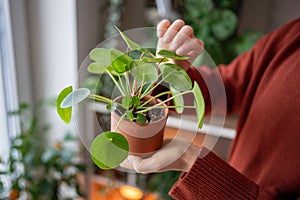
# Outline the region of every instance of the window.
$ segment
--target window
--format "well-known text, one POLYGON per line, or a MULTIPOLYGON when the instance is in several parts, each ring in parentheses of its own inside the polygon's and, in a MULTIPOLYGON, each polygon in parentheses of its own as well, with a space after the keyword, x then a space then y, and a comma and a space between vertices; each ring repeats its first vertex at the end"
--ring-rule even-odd
POLYGON ((0 125, 1 129, 0 138, 1 143, 0 148, 0 155, 4 158, 8 155, 9 137, 14 137, 19 131, 19 120, 17 116, 8 115, 8 112, 13 111, 18 109, 18 103, 16 83, 16 77, 14 61, 13 44, 12 40, 11 25, 10 9, 9 4, 9 0, 1 0, 0 3, 0 71, 0 125))

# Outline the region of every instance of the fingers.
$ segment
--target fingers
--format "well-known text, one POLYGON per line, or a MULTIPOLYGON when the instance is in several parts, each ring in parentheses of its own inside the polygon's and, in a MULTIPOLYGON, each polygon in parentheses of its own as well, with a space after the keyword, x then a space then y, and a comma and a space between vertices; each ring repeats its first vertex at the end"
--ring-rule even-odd
POLYGON ((184 21, 179 19, 178 19, 171 24, 168 20, 164 20, 160 22, 157 26, 157 36, 160 38, 158 42, 158 49, 168 49, 173 51, 177 54, 183 56, 187 56, 191 59, 187 60, 191 63, 195 60, 195 58, 199 56, 204 48, 204 43, 200 40, 194 37, 194 32, 192 27, 188 25, 185 25, 184 21))
POLYGON ((178 32, 180 31, 185 24, 184 21, 177 19, 179 20, 174 21, 169 27, 165 33, 163 37, 163 41, 166 43, 170 43, 178 32))
POLYGON ((192 38, 194 39, 186 40, 176 48, 176 52, 177 54, 182 56, 186 55, 193 56, 197 56, 202 52, 204 45, 203 41, 200 40, 196 38, 192 38), (190 54, 192 55, 189 55, 190 54))
POLYGON ((142 158, 138 156, 130 155, 127 158, 121 165, 122 167, 136 171, 136 172, 145 174, 150 173, 157 172, 161 172, 169 170, 177 170, 182 171, 187 169, 187 162, 182 162, 183 156, 189 149, 192 145, 191 141, 180 139, 174 139, 170 140, 165 140, 164 145, 161 149, 156 152, 149 157, 145 158, 142 158))
POLYGON ((165 19, 166 20, 162 20, 157 26, 157 35, 159 38, 163 37, 166 31, 170 26, 171 25, 169 21, 165 19))
POLYGON ((119 165, 122 167, 130 170, 134 170, 134 168, 132 163, 128 158, 128 157, 119 165))

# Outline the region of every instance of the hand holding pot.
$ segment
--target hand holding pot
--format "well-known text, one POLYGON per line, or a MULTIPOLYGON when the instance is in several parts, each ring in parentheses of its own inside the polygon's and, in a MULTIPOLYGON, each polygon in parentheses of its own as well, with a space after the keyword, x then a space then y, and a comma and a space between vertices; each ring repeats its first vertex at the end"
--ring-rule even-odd
POLYGON ((173 140, 169 139, 164 141, 164 146, 159 150, 155 152, 149 157, 143 158, 136 156, 130 155, 120 166, 128 169, 135 170, 136 172, 145 174, 155 172, 161 172, 170 170, 185 171, 187 172, 192 166, 199 155, 201 149, 194 145, 189 141, 184 139, 174 138, 173 140))

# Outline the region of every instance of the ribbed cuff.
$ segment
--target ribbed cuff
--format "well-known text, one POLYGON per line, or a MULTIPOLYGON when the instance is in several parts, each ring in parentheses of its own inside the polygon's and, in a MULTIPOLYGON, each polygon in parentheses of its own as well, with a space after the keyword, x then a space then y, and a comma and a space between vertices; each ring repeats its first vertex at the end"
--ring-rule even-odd
POLYGON ((183 173, 181 177, 173 187, 169 193, 174 199, 186 200, 195 199, 256 199, 258 191, 258 187, 255 183, 248 179, 232 167, 206 148, 202 148, 200 155, 188 173, 183 173))

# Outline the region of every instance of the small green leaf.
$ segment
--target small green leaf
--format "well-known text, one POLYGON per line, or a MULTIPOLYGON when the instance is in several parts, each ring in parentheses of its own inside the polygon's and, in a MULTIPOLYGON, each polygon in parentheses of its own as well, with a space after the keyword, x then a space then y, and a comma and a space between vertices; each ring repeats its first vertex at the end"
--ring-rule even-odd
POLYGON ((101 63, 102 65, 107 67, 111 65, 110 55, 110 51, 109 49, 101 48, 96 48, 92 50, 89 55, 92 60, 96 62, 101 63))
MULTIPOLYGON (((177 95, 179 96, 176 96, 173 100, 175 107, 176 105, 175 109, 177 113, 181 114, 183 112, 184 108, 184 99, 182 95, 177 95)), ((175 89, 172 87, 170 87, 170 90, 172 94, 172 96, 174 96, 180 93, 180 92, 175 89)))
POLYGON ((134 116, 132 112, 133 111, 126 111, 126 116, 128 120, 133 121, 134 120, 134 116))
POLYGON ((113 102, 114 103, 111 103, 107 104, 106 109, 110 112, 114 112, 117 108, 117 104, 113 102))
POLYGON ((122 99, 122 106, 126 109, 128 109, 132 107, 132 102, 130 97, 128 96, 124 96, 122 99))
POLYGON ((200 89, 199 85, 195 82, 194 81, 193 94, 195 99, 194 101, 194 105, 196 108, 196 112, 198 120, 198 128, 201 128, 203 124, 203 121, 205 113, 205 103, 204 98, 200 89))
POLYGON ((92 159, 97 166, 103 169, 111 169, 116 167, 126 159, 128 155, 129 150, 129 146, 128 142, 124 136, 118 133, 114 132, 105 132, 103 133, 98 135, 93 141, 90 150, 90 154, 92 159))
POLYGON ((127 37, 119 28, 115 26, 116 29, 120 34, 123 39, 127 45, 131 50, 137 50, 141 49, 140 45, 134 42, 127 37))
POLYGON ((70 123, 71 116, 72 112, 72 107, 65 108, 61 108, 61 106, 60 106, 62 102, 65 98, 65 97, 69 95, 73 90, 72 86, 70 86, 65 88, 59 93, 59 94, 56 101, 56 109, 59 116, 66 124, 70 123))
POLYGON ((137 114, 136 122, 137 121, 139 123, 143 124, 147 122, 147 118, 142 114, 138 113, 140 114, 137 114))
POLYGON ((110 56, 112 63, 112 65, 115 71, 120 74, 125 72, 130 70, 130 63, 132 62, 132 58, 128 56, 124 53, 118 50, 114 49, 113 48, 110 52, 110 56))
POLYGON ((110 66, 106 66, 104 63, 98 62, 94 62, 90 64, 87 69, 88 71, 89 72, 93 74, 102 74, 106 72, 106 69, 110 66))
POLYGON ((67 108, 75 105, 79 103, 88 97, 91 91, 85 88, 80 88, 76 90, 75 90, 67 95, 63 100, 60 106, 62 108, 67 108))
POLYGON ((140 100, 137 96, 133 96, 132 99, 132 105, 136 108, 140 106, 140 100))
POLYGON ((168 50, 161 50, 158 52, 158 56, 159 55, 163 57, 169 58, 177 60, 187 60, 188 58, 189 57, 181 56, 177 55, 175 52, 168 50))
POLYGON ((131 67, 130 72, 134 78, 140 81, 145 82, 154 82, 158 80, 158 72, 156 68, 153 64, 142 62, 144 61, 133 61, 131 64, 130 69, 131 67))
POLYGON ((144 57, 143 56, 142 61, 149 62, 157 63, 161 63, 169 61, 169 59, 165 58, 152 58, 144 57))
POLYGON ((190 78, 186 72, 183 69, 176 65, 171 63, 167 63, 160 65, 160 67, 164 81, 169 83, 173 88, 179 91, 184 91, 188 90, 192 88, 192 83, 190 78))

